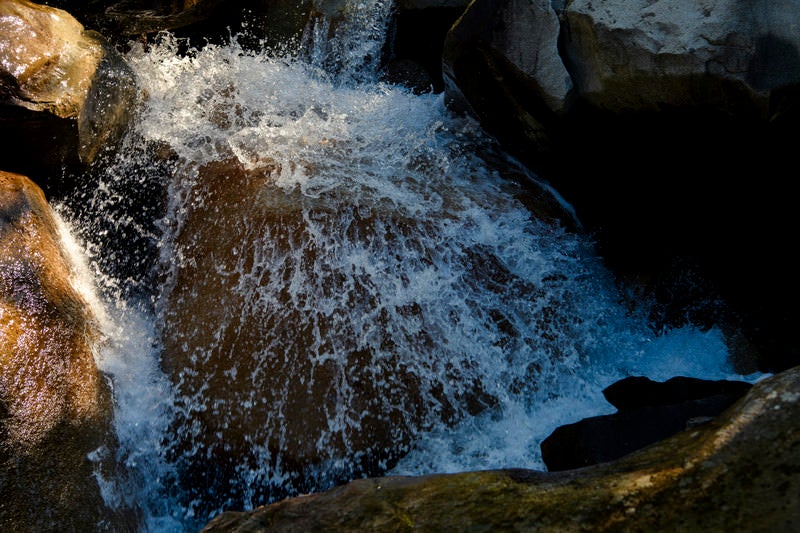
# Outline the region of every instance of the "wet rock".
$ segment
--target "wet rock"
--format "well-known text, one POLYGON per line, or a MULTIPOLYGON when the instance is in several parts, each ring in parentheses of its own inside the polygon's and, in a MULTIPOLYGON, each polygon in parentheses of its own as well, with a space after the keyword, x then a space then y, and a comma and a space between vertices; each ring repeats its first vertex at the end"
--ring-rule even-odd
MULTIPOLYGON (((392 331, 393 314, 424 321, 423 307, 411 301, 397 308, 385 304, 373 290, 370 274, 357 264, 343 268, 338 246, 392 237, 383 231, 411 232, 421 223, 377 206, 356 206, 333 194, 314 198, 280 188, 272 182, 270 162, 256 170, 246 170, 235 160, 226 160, 199 167, 183 225, 175 241, 178 261, 165 298, 162 365, 177 386, 183 418, 178 421, 174 455, 184 474, 187 493, 208 501, 229 498, 227 506, 240 505, 243 497, 263 500, 386 470, 408 450, 411 436, 441 419, 455 421, 468 411, 478 412, 492 402, 479 383, 465 382, 463 403, 454 405, 444 392, 444 381, 456 383, 466 379, 458 365, 440 366, 433 355, 409 353, 410 346, 396 346, 392 331), (247 465, 270 476, 251 488, 245 483, 247 465), (329 246, 324 235, 338 234, 337 245, 329 246), (425 373, 420 366, 431 365, 425 373)), ((406 341, 421 350, 434 348, 422 330, 406 341)))
POLYGON ((0 525, 2 529, 12 531, 83 530, 134 530, 134 522, 128 510, 107 508, 97 477, 113 472, 112 400, 108 383, 95 364, 93 352, 102 339, 91 310, 72 286, 72 264, 62 249, 57 224, 40 188, 21 175, 0 172, 0 363, 0 525))
POLYGON ((134 36, 150 33, 173 30, 207 20, 211 16, 218 14, 221 0, 187 0, 169 1, 124 0, 117 2, 106 2, 110 4, 102 11, 102 19, 99 24, 127 36, 134 36))
POLYGON ((49 174, 61 174, 62 166, 86 165, 93 162, 104 149, 112 149, 126 128, 137 95, 134 74, 114 49, 98 33, 87 30, 68 12, 23 0, 8 0, 0 3, 0 133, 3 139, 0 150, 5 169, 24 173, 41 180, 49 174))
MULTIPOLYGON (((448 264, 463 274, 452 279, 481 295, 502 295, 504 290, 523 291, 526 299, 541 296, 534 285, 518 278, 486 247, 476 246, 452 257, 446 246, 438 245, 441 221, 467 199, 441 187, 443 214, 419 217, 386 197, 376 198, 337 187, 318 195, 279 185, 280 169, 269 159, 253 161, 250 170, 233 158, 181 170, 186 189, 175 222, 175 260, 169 263, 159 318, 163 346, 162 365, 177 387, 179 412, 171 458, 181 470, 187 498, 205 505, 199 512, 243 505, 244 501, 264 501, 366 475, 378 475, 394 465, 421 430, 457 422, 496 403, 481 380, 480 365, 454 341, 451 345, 432 332, 459 328, 468 318, 456 310, 442 320, 438 316, 435 299, 427 302, 397 262, 409 254, 411 265, 448 264), (249 471, 260 472, 257 483, 247 477, 249 471)), ((496 320, 498 342, 520 342, 518 333, 499 309, 486 320, 496 320)), ((557 302, 543 302, 542 329, 550 332, 557 320, 557 302)), ((332 159, 348 147, 323 139, 332 159)), ((313 163, 294 172, 314 174, 313 163)))
POLYGON ((525 470, 507 470, 413 477, 387 477, 355 481, 327 492, 294 498, 246 512, 224 512, 204 527, 203 532, 296 531, 432 530, 525 530, 576 531, 580 530, 667 531, 793 530, 800 526, 800 432, 795 425, 800 412, 800 368, 795 368, 757 383, 748 394, 713 422, 680 433, 660 443, 613 462, 565 472, 550 473, 525 470))
POLYGON ((729 407, 750 389, 751 383, 721 380, 715 381, 683 377, 676 377, 664 382, 655 382, 645 377, 630 377, 619 381, 606 388, 603 393, 607 400, 618 409, 617 413, 588 418, 575 423, 559 427, 541 443, 542 458, 549 471, 567 470, 613 460, 682 431, 693 425, 706 422, 729 407))

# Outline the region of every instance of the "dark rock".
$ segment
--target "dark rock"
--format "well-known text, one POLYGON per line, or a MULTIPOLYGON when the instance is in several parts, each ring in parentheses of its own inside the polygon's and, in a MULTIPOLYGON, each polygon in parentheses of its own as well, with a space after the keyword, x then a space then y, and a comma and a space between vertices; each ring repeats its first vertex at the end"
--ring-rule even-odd
POLYGON ((681 376, 674 377, 664 382, 656 382, 646 377, 630 376, 616 382, 602 391, 608 402, 620 410, 630 410, 644 407, 667 406, 717 396, 726 396, 737 399, 744 395, 753 385, 749 383, 740 381, 719 380, 715 381, 681 376))
POLYGON ((721 413, 746 393, 752 387, 750 383, 724 380, 714 381, 683 377, 676 377, 662 383, 655 382, 645 377, 628 377, 609 386, 603 392, 609 402, 620 410, 616 413, 588 418, 575 423, 559 427, 541 443, 542 457, 549 471, 566 470, 614 460, 634 451, 664 439, 721 413))

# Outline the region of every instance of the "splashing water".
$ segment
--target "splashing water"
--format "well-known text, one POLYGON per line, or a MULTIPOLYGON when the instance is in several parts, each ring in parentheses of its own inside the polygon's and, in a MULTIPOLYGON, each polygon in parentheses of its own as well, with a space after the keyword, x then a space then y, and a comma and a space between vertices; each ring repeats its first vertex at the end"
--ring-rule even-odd
MULTIPOLYGON (((512 160, 503 156, 470 119, 450 115, 440 94, 415 95, 403 88, 375 81, 378 51, 389 10, 382 2, 365 18, 364 4, 334 38, 301 57, 244 51, 235 41, 178 55, 178 43, 168 35, 151 47, 134 46, 127 57, 148 97, 122 155, 93 186, 61 209, 78 226, 99 288, 107 341, 97 362, 113 379, 121 459, 133 474, 114 488, 116 497, 138 502, 148 519, 142 528, 149 531, 194 531, 223 509, 247 509, 299 491, 321 490, 349 478, 382 473, 417 474, 508 467, 543 468, 538 445, 558 425, 610 411, 600 390, 623 376, 636 374, 664 380, 675 375, 741 379, 730 369, 723 333, 689 327, 655 336, 642 316, 629 314, 588 241, 539 213, 533 213, 519 200, 534 179, 512 160), (103 213, 124 212, 137 204, 135 191, 167 190, 158 221, 121 217, 112 228, 103 213), (136 253, 125 252, 109 234, 131 236, 136 253), (355 51, 343 34, 366 46, 355 51)), ((316 25, 308 35, 330 30, 316 25)))

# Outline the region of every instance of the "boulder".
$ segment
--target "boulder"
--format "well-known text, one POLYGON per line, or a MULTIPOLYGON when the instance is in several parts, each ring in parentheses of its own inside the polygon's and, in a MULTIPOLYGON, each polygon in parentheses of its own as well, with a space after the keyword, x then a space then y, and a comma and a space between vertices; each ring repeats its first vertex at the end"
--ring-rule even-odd
POLYGON ((216 516, 202 532, 385 531, 442 531, 446 530, 527 531, 788 531, 800 528, 800 432, 795 425, 800 412, 800 368, 794 368, 761 381, 715 421, 683 431, 659 443, 612 462, 564 472, 543 472, 528 470, 504 470, 407 477, 385 477, 354 481, 326 492, 292 498, 246 512, 229 511, 216 516))
MULTIPOLYGON (((316 224, 336 223, 337 200, 327 195, 314 200, 271 185, 271 166, 249 171, 234 159, 210 163, 198 169, 189 208, 175 243, 178 261, 164 300, 162 366, 177 386, 180 412, 173 451, 188 498, 201 501, 211 509, 241 505, 244 497, 262 500, 315 486, 325 486, 366 472, 375 475, 399 458, 409 447, 409 437, 442 408, 433 397, 423 401, 423 393, 432 394, 426 377, 407 367, 400 353, 377 349, 360 323, 350 321, 358 309, 370 317, 377 303, 369 292, 369 276, 339 272, 332 257, 330 267, 316 273, 316 255, 331 252, 301 243, 315 241, 316 224), (284 487, 267 478, 255 487, 243 487, 247 465, 268 473, 272 480, 283 480, 284 487)), ((370 236, 381 216, 374 209, 345 207, 340 216, 353 217, 352 232, 370 236)), ((421 313, 412 304, 401 313, 421 313)))
POLYGON ((449 105, 455 110, 468 111, 479 119, 484 128, 521 153, 533 149, 535 154, 549 151, 556 120, 572 87, 572 80, 558 52, 559 20, 549 0, 537 0, 530 2, 511 0, 477 0, 471 3, 447 34, 442 55, 442 64, 445 92, 449 105))
POLYGON ((112 402, 109 384, 95 364, 94 353, 102 339, 92 312, 72 284, 73 265, 61 246, 60 230, 41 189, 24 176, 0 171, 0 363, 0 527, 10 531, 42 531, 63 530, 98 531, 107 528, 121 531, 134 529, 133 515, 129 510, 110 508, 103 499, 99 478, 112 473, 115 440, 112 425, 112 402))
POLYGON ((134 74, 112 46, 98 33, 88 30, 66 11, 22 0, 3 0, 0 4, 0 135, 3 139, 0 150, 4 168, 34 176, 42 187, 41 179, 50 174, 60 174, 63 166, 87 165, 95 161, 102 150, 113 148, 125 130, 137 96, 134 74))
POLYGON ((745 394, 752 387, 750 383, 741 381, 719 380, 709 380, 680 376, 674 377, 662 382, 657 382, 642 376, 629 376, 610 385, 602 391, 604 396, 608 402, 619 410, 629 410, 638 408, 677 404, 715 396, 726 396, 736 400, 745 394))
POLYGON ((550 152, 553 142, 559 142, 565 117, 580 112, 583 105, 614 113, 670 110, 676 108, 713 108, 717 112, 768 121, 797 113, 797 85, 800 80, 800 31, 794 21, 800 14, 798 5, 790 0, 741 3, 737 0, 695 2, 676 0, 658 2, 613 0, 600 1, 576 0, 559 5, 550 1, 479 0, 473 1, 447 34, 442 60, 447 98, 455 109, 466 109, 478 117, 487 129, 501 137, 518 152, 534 149, 534 157, 550 152))
POLYGON ((542 458, 549 471, 567 470, 613 460, 684 430, 688 427, 706 422, 723 412, 748 391, 752 384, 745 382, 721 380, 713 381, 678 376, 663 382, 655 382, 645 377, 629 377, 619 381, 604 389, 603 393, 607 400, 618 409, 617 413, 587 418, 575 423, 559 427, 541 443, 542 458))
POLYGON ((734 114, 758 116, 768 120, 782 111, 770 106, 775 91, 800 83, 800 30, 795 22, 800 15, 800 6, 790 0, 743 2, 737 0, 705 1, 670 0, 662 2, 613 0, 598 2, 575 0, 566 4, 562 48, 578 94, 599 108, 612 111, 658 109, 673 106, 711 106, 734 114))
MULTIPOLYGON (((393 273, 395 261, 420 256, 422 264, 441 261, 436 241, 423 236, 439 233, 437 217, 416 217, 405 210, 337 187, 318 196, 277 185, 278 168, 267 159, 248 169, 233 157, 186 170, 183 180, 192 187, 185 192, 174 238, 175 260, 170 262, 158 320, 163 344, 162 365, 177 387, 178 417, 171 457, 180 469, 187 498, 207 507, 199 511, 241 506, 243 501, 263 501, 365 475, 377 475, 389 468, 408 450, 414 435, 435 425, 453 423, 494 403, 469 357, 431 332, 456 326, 432 316, 424 297, 402 287, 404 276, 393 273), (260 472, 257 484, 247 477, 249 471, 260 472)), ((487 292, 518 279, 488 251, 478 246, 462 255, 465 281, 487 292)), ((444 212, 462 201, 442 189, 444 212)), ((542 190, 542 213, 555 206, 546 202, 542 190)), ((336 158, 337 143, 324 139, 336 158)), ((510 343, 517 332, 502 330, 510 343)), ((313 164, 303 171, 314 173, 313 164)))

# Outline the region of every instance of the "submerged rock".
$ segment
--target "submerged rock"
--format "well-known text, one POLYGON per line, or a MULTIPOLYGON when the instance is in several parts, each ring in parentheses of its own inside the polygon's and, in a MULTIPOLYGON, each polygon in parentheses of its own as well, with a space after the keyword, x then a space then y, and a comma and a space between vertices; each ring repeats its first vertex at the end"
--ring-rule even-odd
POLYGON ((92 313, 72 284, 72 265, 62 248, 59 230, 41 189, 24 176, 0 171, 0 363, 0 528, 11 531, 77 530, 86 531, 135 529, 125 510, 107 508, 97 476, 109 474, 113 459, 112 400, 108 383, 96 366, 93 353, 101 337, 92 313))
POLYGON ((800 528, 800 432, 795 424, 800 414, 800 366, 757 383, 748 394, 713 422, 680 433, 664 441, 613 462, 570 471, 550 473, 526 470, 507 470, 413 477, 387 477, 355 481, 329 491, 294 498, 246 512, 225 512, 213 519, 202 531, 207 532, 375 531, 516 530, 555 531, 755 531, 788 531, 800 528))

